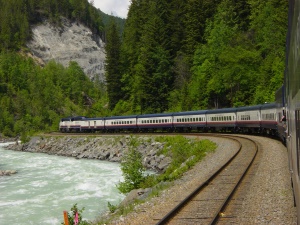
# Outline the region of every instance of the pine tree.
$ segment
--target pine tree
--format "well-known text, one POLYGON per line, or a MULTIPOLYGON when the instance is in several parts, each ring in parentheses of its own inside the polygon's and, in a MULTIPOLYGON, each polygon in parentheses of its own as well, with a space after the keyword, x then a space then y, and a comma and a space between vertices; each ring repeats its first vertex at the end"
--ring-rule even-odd
POLYGON ((107 32, 105 50, 106 50, 105 71, 106 80, 107 84, 107 90, 109 102, 109 108, 112 109, 116 106, 117 102, 123 97, 121 80, 122 76, 120 69, 120 49, 121 43, 118 30, 115 21, 112 19, 108 28, 107 32))

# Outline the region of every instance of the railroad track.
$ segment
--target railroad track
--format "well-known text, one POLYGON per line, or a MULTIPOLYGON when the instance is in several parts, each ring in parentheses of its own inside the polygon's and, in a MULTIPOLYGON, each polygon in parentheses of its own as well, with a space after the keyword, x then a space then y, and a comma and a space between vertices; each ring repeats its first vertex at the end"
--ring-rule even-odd
POLYGON ((229 223, 235 216, 226 212, 226 209, 230 204, 232 197, 240 185, 242 181, 253 162, 257 154, 258 150, 257 144, 253 141, 245 137, 233 136, 231 135, 226 138, 231 138, 240 143, 239 151, 232 157, 217 171, 209 177, 206 181, 201 184, 183 200, 179 202, 177 206, 162 217, 159 216, 153 219, 157 225, 168 224, 206 224, 229 223))

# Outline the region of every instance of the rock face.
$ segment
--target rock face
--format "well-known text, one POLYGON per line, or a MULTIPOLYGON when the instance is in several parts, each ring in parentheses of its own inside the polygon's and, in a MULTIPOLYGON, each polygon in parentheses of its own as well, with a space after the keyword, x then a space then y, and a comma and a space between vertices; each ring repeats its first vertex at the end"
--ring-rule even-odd
POLYGON ((45 63, 53 59, 65 66, 68 66, 70 61, 76 61, 92 81, 98 80, 104 82, 104 65, 105 55, 104 44, 100 37, 93 34, 90 29, 83 25, 71 22, 66 19, 62 19, 62 27, 54 27, 46 21, 42 24, 32 27, 33 38, 27 45, 31 50, 33 56, 39 58, 45 63))
MULTIPOLYGON (((78 159, 82 158, 104 160, 114 162, 120 162, 124 153, 126 153, 130 147, 130 136, 108 137, 65 137, 33 137, 27 144, 15 144, 5 147, 8 149, 19 151, 32 152, 37 152, 70 157, 74 157, 78 159)), ((155 142, 152 138, 144 137, 140 137, 138 140, 139 144, 136 149, 142 154, 143 160, 143 165, 148 169, 158 172, 163 172, 171 162, 171 158, 157 153, 164 147, 164 143, 155 142)))

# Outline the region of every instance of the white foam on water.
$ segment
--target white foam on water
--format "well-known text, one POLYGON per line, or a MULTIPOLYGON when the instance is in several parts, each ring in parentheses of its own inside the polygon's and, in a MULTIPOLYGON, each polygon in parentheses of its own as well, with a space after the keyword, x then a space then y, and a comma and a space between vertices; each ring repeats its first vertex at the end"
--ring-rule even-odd
POLYGON ((0 224, 16 224, 20 225, 37 224, 61 224, 63 221, 63 210, 69 211, 76 202, 79 209, 85 207, 82 217, 93 221, 100 213, 108 210, 107 203, 118 204, 125 197, 117 190, 116 185, 122 178, 122 173, 118 164, 94 160, 77 160, 73 158, 60 157, 37 153, 17 152, 1 149, 1 142, 0 145, 0 168, 3 170, 17 170, 17 174, 10 176, 0 177, 0 224))

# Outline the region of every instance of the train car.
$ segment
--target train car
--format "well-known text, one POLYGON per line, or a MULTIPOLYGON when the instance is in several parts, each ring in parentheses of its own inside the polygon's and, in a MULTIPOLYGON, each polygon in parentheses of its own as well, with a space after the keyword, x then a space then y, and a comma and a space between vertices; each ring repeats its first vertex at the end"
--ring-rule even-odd
POLYGON ((205 131, 206 129, 206 114, 207 110, 203 110, 199 111, 179 112, 173 114, 173 125, 175 130, 180 132, 196 130, 199 131, 205 131))
POLYGON ((261 129, 262 133, 267 134, 276 135, 277 133, 277 118, 276 103, 267 103, 269 104, 265 104, 261 105, 261 110, 260 108, 261 114, 261 129))
POLYGON ((278 135, 282 142, 285 143, 286 141, 286 114, 284 98, 284 85, 278 89, 275 94, 276 105, 277 123, 277 129, 278 135))
POLYGON ((59 130, 62 132, 77 132, 81 131, 81 127, 84 123, 83 120, 87 118, 83 116, 77 116, 75 117, 70 117, 61 119, 59 126, 59 130))
POLYGON ((235 131, 236 129, 236 113, 237 109, 235 108, 224 108, 226 109, 221 109, 209 110, 206 112, 207 128, 208 130, 213 131, 235 131))
POLYGON ((71 118, 73 117, 66 117, 68 118, 63 118, 60 120, 59 127, 59 131, 62 132, 68 132, 70 127, 71 122, 71 118))
POLYGON ((136 131, 137 129, 137 122, 136 124, 137 117, 136 115, 133 115, 129 116, 116 116, 108 117, 104 118, 104 123, 105 131, 110 132, 130 131, 136 131))
POLYGON ((288 149, 289 161, 289 168, 291 172, 291 176, 294 194, 295 203, 297 207, 298 224, 300 224, 300 155, 300 0, 289 0, 289 18, 287 39, 286 50, 286 58, 285 81, 285 101, 286 105, 287 133, 287 137, 286 144, 288 149))
POLYGON ((261 105, 257 105, 255 106, 251 106, 241 107, 237 108, 236 115, 237 113, 236 120, 236 124, 237 130, 238 132, 253 133, 259 133, 260 131, 261 126, 260 117, 260 111, 261 105))
POLYGON ((144 132, 161 130, 164 131, 173 131, 173 113, 162 113, 160 114, 146 114, 137 116, 137 126, 139 130, 140 131, 144 132))
POLYGON ((104 118, 86 118, 82 120, 82 123, 80 131, 83 132, 93 132, 102 131, 102 133, 105 129, 104 122, 105 122, 104 118))

